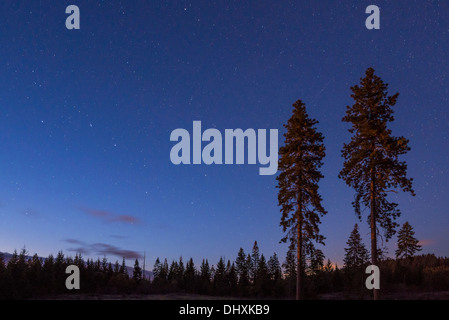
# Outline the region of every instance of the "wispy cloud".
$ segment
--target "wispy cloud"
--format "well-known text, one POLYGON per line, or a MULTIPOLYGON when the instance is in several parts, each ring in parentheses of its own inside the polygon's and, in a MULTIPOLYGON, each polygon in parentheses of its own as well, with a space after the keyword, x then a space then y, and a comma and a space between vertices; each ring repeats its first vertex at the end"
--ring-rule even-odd
POLYGON ((420 240, 418 243, 419 245, 424 246, 432 245, 432 244, 436 243, 436 240, 430 239, 422 239, 424 240, 420 240))
POLYGON ((75 239, 67 238, 69 239, 64 239, 64 241, 68 243, 75 244, 83 245, 85 244, 81 241, 75 239))
POLYGON ((136 251, 124 249, 109 244, 101 243, 88 244, 82 241, 74 239, 65 239, 64 241, 68 243, 77 245, 77 247, 73 247, 66 249, 69 251, 80 253, 84 255, 114 256, 116 257, 128 259, 138 259, 142 258, 142 255, 136 251))
POLYGON ((140 220, 136 217, 128 215, 119 215, 114 217, 113 217, 112 221, 115 222, 121 222, 131 224, 139 224, 140 222, 140 220))
POLYGON ((137 217, 130 215, 120 215, 107 211, 88 209, 90 208, 80 208, 83 212, 93 217, 99 218, 100 219, 106 222, 112 223, 115 222, 133 225, 139 224, 142 222, 137 217))
POLYGON ((119 257, 123 257, 129 259, 142 258, 141 254, 135 251, 122 249, 112 245, 101 243, 95 243, 90 246, 96 254, 101 255, 111 255, 119 257))

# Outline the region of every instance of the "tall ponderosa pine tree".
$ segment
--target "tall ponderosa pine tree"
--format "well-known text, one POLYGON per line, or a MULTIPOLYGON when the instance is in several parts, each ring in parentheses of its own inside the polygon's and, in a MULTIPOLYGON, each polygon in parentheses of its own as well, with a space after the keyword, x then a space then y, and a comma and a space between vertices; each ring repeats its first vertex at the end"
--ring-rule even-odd
MULTIPOLYGON (((351 97, 355 100, 355 105, 347 107, 346 116, 341 120, 353 124, 349 132, 353 135, 351 141, 343 147, 342 154, 345 160, 343 168, 339 175, 348 185, 355 189, 356 195, 353 205, 360 220, 362 205, 370 209, 368 220, 371 230, 371 263, 377 266, 377 247, 378 225, 385 230, 386 241, 394 234, 397 224, 394 220, 400 215, 397 203, 391 202, 387 199, 387 192, 397 192, 393 189, 399 188, 414 195, 412 187, 412 179, 406 178, 407 168, 406 163, 399 161, 399 156, 407 153, 410 149, 408 145, 409 141, 403 137, 394 137, 387 125, 394 120, 392 107, 397 103, 398 94, 388 95, 388 85, 375 75, 373 69, 369 68, 366 72, 366 77, 360 80, 360 84, 351 88, 353 93, 351 97)), ((374 290, 374 299, 379 299, 379 290, 374 290)))
POLYGON ((406 221, 401 228, 398 233, 398 248, 395 253, 397 258, 409 258, 414 256, 417 251, 421 251, 422 249, 418 242, 419 242, 414 236, 415 232, 413 230, 412 226, 406 221))
POLYGON ((369 261, 368 251, 363 243, 359 232, 359 228, 357 224, 355 224, 354 228, 351 233, 347 242, 348 247, 344 249, 345 251, 344 264, 344 268, 350 272, 356 269, 360 271, 369 261))
POLYGON ((319 170, 322 165, 322 160, 325 155, 325 148, 323 144, 323 135, 314 127, 319 121, 309 118, 304 103, 300 100, 293 105, 293 114, 284 127, 288 130, 284 135, 286 145, 280 148, 279 168, 281 172, 277 178, 279 191, 278 196, 278 201, 281 208, 282 216, 280 225, 287 234, 281 241, 285 242, 289 239, 297 250, 297 275, 296 298, 301 299, 302 284, 301 284, 304 262, 303 252, 304 244, 309 241, 314 241, 318 243, 323 243, 324 237, 319 234, 320 217, 327 213, 321 205, 322 199, 318 192, 318 182, 323 176, 319 170))

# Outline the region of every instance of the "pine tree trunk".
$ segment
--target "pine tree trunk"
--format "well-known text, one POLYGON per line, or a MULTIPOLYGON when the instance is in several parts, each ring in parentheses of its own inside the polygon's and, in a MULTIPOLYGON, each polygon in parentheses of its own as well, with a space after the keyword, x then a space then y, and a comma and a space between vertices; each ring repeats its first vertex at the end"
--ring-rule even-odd
MULTIPOLYGON (((370 197, 371 207, 370 218, 371 240, 371 264, 377 266, 377 257, 378 253, 377 248, 377 241, 376 218, 376 214, 375 191, 376 193, 375 184, 375 174, 373 169, 371 169, 371 182, 370 191, 371 195, 370 197)), ((379 300, 380 296, 380 289, 374 289, 374 294, 373 296, 374 300, 379 300)))
POLYGON ((298 219, 297 226, 297 259, 296 292, 296 300, 301 300, 302 298, 302 283, 301 279, 302 271, 301 273, 302 261, 302 208, 301 201, 302 203, 301 191, 299 191, 298 200, 298 216, 297 221, 298 219))
POLYGON ((297 264, 296 291, 296 300, 301 300, 302 298, 301 292, 302 292, 301 270, 302 260, 302 249, 301 251, 302 245, 302 236, 301 227, 301 223, 299 220, 297 228, 297 264))

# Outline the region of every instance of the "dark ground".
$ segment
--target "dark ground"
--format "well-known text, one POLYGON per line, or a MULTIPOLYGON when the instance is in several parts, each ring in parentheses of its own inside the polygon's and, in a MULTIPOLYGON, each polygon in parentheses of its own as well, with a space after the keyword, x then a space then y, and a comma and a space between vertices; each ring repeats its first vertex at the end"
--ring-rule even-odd
MULTIPOLYGON (((223 297, 200 295, 177 293, 172 293, 170 294, 132 294, 128 295, 114 294, 109 295, 103 294, 70 294, 51 296, 41 299, 34 299, 37 300, 192 300, 242 300, 234 297, 223 297)), ((441 292, 403 293, 384 293, 381 297, 382 300, 449 300, 449 291, 443 291, 441 292)), ((345 293, 333 293, 319 296, 316 300, 359 300, 359 297, 345 293)), ((364 300, 370 300, 370 296, 365 296, 364 300)), ((250 298, 245 298, 245 300, 253 300, 250 298)), ((282 299, 286 301, 290 299, 282 299)))

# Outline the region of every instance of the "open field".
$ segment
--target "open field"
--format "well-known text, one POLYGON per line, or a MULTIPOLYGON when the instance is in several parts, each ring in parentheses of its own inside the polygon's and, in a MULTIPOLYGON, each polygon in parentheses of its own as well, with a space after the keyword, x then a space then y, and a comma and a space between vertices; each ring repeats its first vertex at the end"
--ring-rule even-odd
MULTIPOLYGON (((184 300, 188 301, 201 300, 252 300, 256 298, 218 297, 216 296, 199 295, 180 293, 171 293, 169 294, 131 294, 127 295, 119 294, 70 294, 51 296, 41 299, 44 300, 121 300, 144 300, 153 301, 157 300, 161 301, 174 300, 184 300)), ((381 299, 386 300, 449 300, 449 291, 444 291, 440 292, 404 293, 386 293, 382 295, 381 299)), ((339 292, 341 293, 324 294, 317 298, 317 300, 358 300, 358 297, 347 293, 339 292)), ((365 297, 365 299, 370 299, 369 297, 365 297)), ((285 301, 289 299, 281 299, 285 301)))

